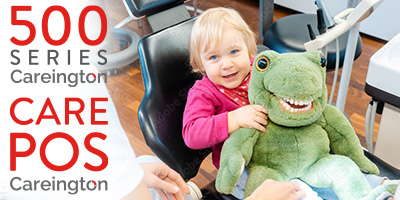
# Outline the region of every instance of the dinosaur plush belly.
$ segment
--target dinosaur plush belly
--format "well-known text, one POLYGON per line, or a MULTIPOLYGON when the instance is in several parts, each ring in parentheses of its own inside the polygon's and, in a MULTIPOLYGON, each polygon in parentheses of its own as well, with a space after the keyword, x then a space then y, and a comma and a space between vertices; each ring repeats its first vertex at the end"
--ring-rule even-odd
POLYGON ((249 164, 249 167, 256 166, 265 166, 278 171, 284 176, 282 182, 294 178, 302 177, 311 165, 323 157, 329 155, 329 139, 327 133, 319 126, 315 124, 296 128, 291 128, 279 126, 269 121, 267 128, 267 133, 260 133, 259 138, 254 147, 254 151, 252 159, 249 164))

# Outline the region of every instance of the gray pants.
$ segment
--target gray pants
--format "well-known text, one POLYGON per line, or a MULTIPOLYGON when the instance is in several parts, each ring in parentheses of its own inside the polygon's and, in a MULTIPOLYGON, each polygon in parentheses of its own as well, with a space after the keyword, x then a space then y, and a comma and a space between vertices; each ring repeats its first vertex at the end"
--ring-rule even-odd
MULTIPOLYGON (((244 191, 247 179, 249 175, 249 172, 247 167, 246 166, 236 185, 232 193, 233 196, 239 199, 244 199, 244 191)), ((324 199, 334 200, 338 199, 335 193, 332 188, 319 188, 311 187, 313 191, 317 192, 319 197, 320 196, 324 199)), ((371 187, 372 188, 379 186, 386 177, 380 177, 376 175, 373 175, 365 174, 365 176, 367 180, 371 187)))

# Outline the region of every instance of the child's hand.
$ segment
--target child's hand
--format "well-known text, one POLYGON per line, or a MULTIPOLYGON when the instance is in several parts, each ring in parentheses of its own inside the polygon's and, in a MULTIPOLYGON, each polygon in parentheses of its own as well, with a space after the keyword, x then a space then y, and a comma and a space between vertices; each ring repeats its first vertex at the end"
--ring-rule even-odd
POLYGON ((248 128, 254 128, 259 130, 263 132, 266 132, 266 128, 264 126, 268 125, 267 118, 267 111, 263 106, 259 105, 247 105, 230 112, 228 112, 228 130, 229 134, 230 134, 241 127, 248 128))

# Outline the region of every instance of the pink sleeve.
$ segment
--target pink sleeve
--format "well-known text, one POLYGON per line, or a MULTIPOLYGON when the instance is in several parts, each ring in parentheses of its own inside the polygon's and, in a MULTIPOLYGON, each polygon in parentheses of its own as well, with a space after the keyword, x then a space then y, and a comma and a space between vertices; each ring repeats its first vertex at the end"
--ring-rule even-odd
POLYGON ((183 138, 187 146, 193 149, 201 149, 205 148, 212 147, 224 141, 229 137, 228 133, 228 129, 227 112, 216 114, 215 102, 212 97, 208 94, 200 90, 190 90, 188 96, 183 118, 183 138))

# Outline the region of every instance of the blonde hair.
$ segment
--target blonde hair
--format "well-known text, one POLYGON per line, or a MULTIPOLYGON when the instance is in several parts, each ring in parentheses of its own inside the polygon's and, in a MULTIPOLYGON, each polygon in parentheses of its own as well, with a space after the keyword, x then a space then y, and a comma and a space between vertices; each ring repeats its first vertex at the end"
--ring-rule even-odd
POLYGON ((222 34, 225 27, 231 27, 237 30, 243 34, 243 38, 245 42, 248 49, 249 54, 249 58, 255 55, 257 50, 255 38, 255 34, 251 31, 249 27, 237 11, 229 8, 218 7, 209 9, 202 14, 196 21, 193 26, 189 41, 190 63, 192 67, 194 72, 201 72, 202 66, 200 54, 202 48, 209 45, 214 42, 215 45, 219 45, 221 40, 222 34))

